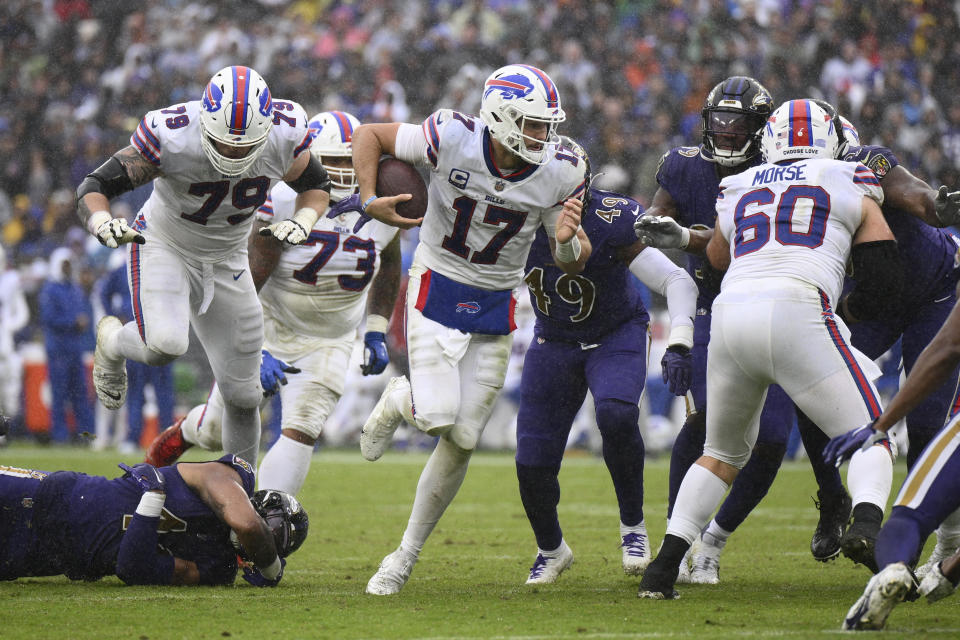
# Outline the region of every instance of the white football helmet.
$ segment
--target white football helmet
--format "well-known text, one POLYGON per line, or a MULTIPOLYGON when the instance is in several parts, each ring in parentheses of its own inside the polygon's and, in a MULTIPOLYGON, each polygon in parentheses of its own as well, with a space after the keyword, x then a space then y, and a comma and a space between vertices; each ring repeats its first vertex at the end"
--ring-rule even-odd
POLYGON ((479 113, 481 118, 489 129, 491 136, 527 162, 538 165, 546 163, 551 156, 547 149, 558 144, 559 138, 556 132, 557 125, 565 120, 557 87, 544 71, 528 65, 515 64, 502 67, 489 76, 485 83, 479 113), (528 121, 547 124, 547 140, 540 140, 523 134, 524 124, 528 121))
POLYGON ((311 152, 324 168, 332 181, 331 202, 338 202, 356 192, 358 185, 355 172, 352 165, 352 134, 361 123, 354 115, 341 111, 320 112, 310 119, 309 127, 315 133, 310 148, 311 152), (351 158, 349 167, 329 165, 330 158, 351 158))
POLYGON ((203 95, 200 119, 203 149, 208 159, 218 171, 227 176, 237 176, 249 168, 264 149, 273 121, 273 107, 269 89, 261 76, 251 68, 242 66, 230 66, 216 73, 206 87, 203 95), (227 157, 216 149, 215 142, 234 147, 248 148, 247 154, 238 158, 227 157))
POLYGON ((761 139, 761 146, 764 162, 773 163, 789 160, 817 158, 835 159, 839 143, 837 131, 834 127, 834 120, 828 112, 812 100, 793 100, 783 104, 774 111, 766 122, 761 139))

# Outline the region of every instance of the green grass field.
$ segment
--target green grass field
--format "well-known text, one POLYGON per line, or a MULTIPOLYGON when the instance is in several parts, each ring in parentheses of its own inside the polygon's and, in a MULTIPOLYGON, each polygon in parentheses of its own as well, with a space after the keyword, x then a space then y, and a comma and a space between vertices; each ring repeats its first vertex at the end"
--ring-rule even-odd
MULTIPOLYGON (((809 497, 816 491, 807 463, 786 463, 766 500, 729 542, 721 563, 720 586, 679 585, 681 599, 664 603, 636 599, 638 579, 623 575, 620 565, 617 511, 611 483, 601 460, 591 457, 567 457, 562 473, 561 523, 577 561, 556 584, 531 589, 523 584, 536 547, 520 504, 511 454, 476 454, 461 491, 431 537, 406 588, 396 597, 365 596, 363 587, 383 556, 399 544, 425 454, 388 454, 376 464, 363 461, 357 451, 322 451, 315 456, 310 477, 300 497, 311 518, 310 538, 289 563, 283 583, 276 589, 255 589, 238 579, 237 586, 224 588, 124 587, 115 577, 92 583, 73 583, 64 578, 26 579, 0 585, 0 639, 16 639, 333 638, 654 638, 820 637, 837 635, 843 615, 862 590, 870 573, 844 559, 823 565, 812 561, 807 546, 818 516, 809 497)), ((960 637, 960 598, 954 597, 929 606, 925 601, 902 604, 891 616, 884 638, 960 637)), ((2 464, 43 469, 72 469, 108 475, 117 473, 118 454, 14 445, 0 452, 2 464)), ((664 532, 667 460, 648 461, 646 521, 655 547, 664 532)), ((208 459, 191 450, 187 460, 208 459)), ((901 466, 894 486, 904 477, 901 466)))

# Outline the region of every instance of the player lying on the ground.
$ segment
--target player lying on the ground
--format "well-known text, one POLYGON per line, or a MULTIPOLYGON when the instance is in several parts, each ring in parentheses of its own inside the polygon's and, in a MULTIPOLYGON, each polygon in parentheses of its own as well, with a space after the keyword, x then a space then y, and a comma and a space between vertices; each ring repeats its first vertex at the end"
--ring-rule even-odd
MULTIPOLYGON (((917 585, 910 568, 915 565, 926 539, 945 518, 960 507, 960 415, 956 415, 925 448, 901 487, 890 516, 876 539, 875 560, 881 571, 868 582, 863 594, 848 612, 843 624, 843 629, 880 629, 895 606, 911 593, 917 585)), ((885 411, 871 422, 832 439, 826 449, 825 458, 837 465, 862 450, 888 441, 887 431, 948 378, 960 363, 960 307, 955 306, 946 322, 917 360, 912 371, 885 411)), ((938 563, 924 578, 920 592, 935 600, 949 594, 960 579, 955 558, 938 563)))
POLYGON ((213 462, 189 463, 158 469, 144 463, 131 467, 119 464, 127 473, 115 479, 69 471, 49 472, 0 466, 0 577, 2 581, 31 576, 66 575, 69 579, 93 581, 114 573, 126 584, 232 584, 239 568, 243 568, 243 578, 255 586, 276 586, 282 578, 286 557, 302 544, 308 532, 308 515, 293 497, 277 491, 254 491, 254 473, 248 462, 229 454, 213 462))

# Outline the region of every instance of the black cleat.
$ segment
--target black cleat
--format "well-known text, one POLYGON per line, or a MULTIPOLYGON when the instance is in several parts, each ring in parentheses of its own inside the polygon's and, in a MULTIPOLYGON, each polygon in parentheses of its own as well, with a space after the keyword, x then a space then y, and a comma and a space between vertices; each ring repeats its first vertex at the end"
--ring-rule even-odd
POLYGON ((860 503, 853 509, 853 522, 841 538, 840 545, 843 554, 855 562, 864 565, 875 574, 880 570, 875 559, 875 545, 882 521, 882 511, 874 505, 866 503, 860 503))
POLYGON ((674 587, 679 570, 678 566, 670 567, 665 559, 659 555, 646 569, 639 586, 638 598, 662 600, 670 600, 680 598, 674 587))
POLYGON ((841 538, 850 519, 852 504, 849 494, 844 489, 840 496, 828 494, 824 496, 821 491, 817 491, 817 497, 814 501, 816 507, 820 512, 820 517, 811 541, 810 549, 814 559, 821 562, 826 562, 835 558, 840 554, 841 546, 841 538))

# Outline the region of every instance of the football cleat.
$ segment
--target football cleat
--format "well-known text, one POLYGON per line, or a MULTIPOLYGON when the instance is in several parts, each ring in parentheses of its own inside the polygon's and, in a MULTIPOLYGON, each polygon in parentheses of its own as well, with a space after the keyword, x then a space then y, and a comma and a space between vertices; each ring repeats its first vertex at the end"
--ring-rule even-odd
POLYGON ((105 316, 98 322, 96 332, 96 344, 92 376, 97 396, 106 409, 118 409, 124 405, 127 388, 127 376, 124 358, 112 359, 107 357, 103 346, 108 337, 114 334, 124 326, 116 316, 105 316))
POLYGON ((722 548, 706 543, 701 535, 691 548, 691 554, 689 582, 695 584, 719 584, 719 558, 722 548))
POLYGON ((811 541, 810 549, 814 559, 821 562, 826 562, 835 558, 839 555, 841 547, 841 539, 850 517, 852 503, 849 495, 844 489, 839 501, 836 496, 824 495, 818 490, 814 503, 820 514, 819 520, 811 541))
POLYGON ((391 378, 370 415, 363 426, 360 439, 361 454, 367 461, 376 461, 381 457, 390 443, 395 432, 403 421, 403 416, 396 406, 397 401, 405 401, 404 395, 410 395, 410 385, 405 376, 391 378))
POLYGON ((652 556, 650 551, 648 538, 644 527, 642 531, 636 532, 630 532, 623 535, 621 544, 622 552, 622 564, 625 575, 641 575, 652 560, 652 556))
POLYGON ((929 573, 944 560, 954 554, 960 546, 960 542, 955 537, 947 538, 943 537, 939 528, 937 531, 937 541, 933 550, 925 563, 916 569, 916 575, 919 580, 923 580, 926 576, 929 573))
POLYGON ((957 586, 946 577, 942 571, 942 565, 938 563, 931 568, 920 581, 918 590, 920 595, 926 597, 929 603, 933 603, 950 595, 957 589, 957 586))
MULTIPOLYGON (((878 569, 875 557, 875 548, 876 538, 881 527, 882 512, 880 518, 868 517, 855 517, 853 522, 841 538, 840 543, 841 549, 844 555, 856 563, 865 565, 872 573, 877 573, 878 569)), ((872 505, 865 505, 872 507, 879 513, 880 509, 872 505)))
POLYGON ((842 630, 877 630, 882 629, 889 615, 897 604, 903 601, 914 585, 915 581, 908 567, 903 563, 895 563, 888 566, 871 578, 861 596, 848 612, 842 626, 842 630))
POLYGON ((678 573, 678 567, 669 567, 659 554, 645 570, 638 589, 638 598, 646 599, 665 600, 678 599, 679 595, 674 586, 678 573))
POLYGON ((547 584, 555 582, 563 571, 573 564, 574 558, 572 551, 564 540, 562 541, 556 557, 547 557, 540 553, 536 556, 535 561, 530 570, 528 578, 525 584, 547 584))
POLYGON ((377 571, 368 582, 365 590, 367 594, 378 595, 391 595, 399 593, 409 578, 417 561, 417 557, 399 547, 398 549, 387 555, 381 562, 377 571))
POLYGON ((150 444, 145 455, 145 462, 157 467, 169 466, 178 460, 181 455, 194 445, 185 441, 183 437, 181 426, 185 418, 181 418, 160 433, 150 444))

